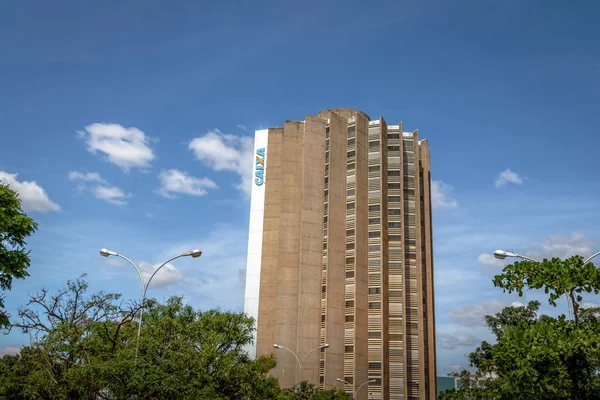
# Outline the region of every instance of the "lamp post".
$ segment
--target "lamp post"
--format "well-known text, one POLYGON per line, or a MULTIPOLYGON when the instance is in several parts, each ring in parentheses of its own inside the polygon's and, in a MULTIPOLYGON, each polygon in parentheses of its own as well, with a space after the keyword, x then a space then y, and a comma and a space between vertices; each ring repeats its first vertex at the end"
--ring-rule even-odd
POLYGON ((202 251, 195 249, 181 254, 171 258, 163 263, 155 270, 146 283, 145 283, 140 270, 136 264, 128 258, 116 252, 104 248, 100 250, 100 254, 105 257, 114 256, 122 258, 131 264, 137 272, 142 286, 142 298, 138 328, 136 347, 136 361, 137 357, 140 337, 141 333, 142 319, 145 299, 148 287, 153 278, 160 269, 177 258, 190 256, 193 258, 197 258, 202 255, 202 251))
MULTIPOLYGON (((539 261, 529 257, 518 254, 513 252, 502 250, 497 250, 493 253, 495 258, 502 260, 508 257, 514 257, 522 259, 539 263, 539 261)), ((585 259, 583 263, 584 265, 591 261, 594 258, 600 254, 600 252, 598 252, 585 259)), ((570 320, 572 317, 571 305, 566 292, 565 294, 567 301, 569 316, 570 320)))
POLYGON ((301 362, 299 358, 298 357, 293 351, 286 347, 277 344, 273 344, 274 349, 283 349, 291 353, 295 357, 297 361, 299 366, 300 376, 300 382, 302 382, 302 365, 308 355, 312 353, 313 351, 329 347, 329 344, 324 344, 315 348, 311 349, 303 358, 301 362))
MULTIPOLYGON (((353 393, 353 399, 356 399, 360 389, 365 385, 367 384, 376 382, 375 378, 370 380, 368 380, 361 384, 353 393)), ((350 383, 345 380, 341 378, 337 378, 337 381, 341 382, 348 385, 352 385, 350 383)))

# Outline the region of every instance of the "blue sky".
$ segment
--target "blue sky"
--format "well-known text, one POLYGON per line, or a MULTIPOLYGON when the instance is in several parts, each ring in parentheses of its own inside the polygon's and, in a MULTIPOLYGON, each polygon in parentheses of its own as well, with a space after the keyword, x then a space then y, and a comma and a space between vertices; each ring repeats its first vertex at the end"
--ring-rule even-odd
MULTIPOLYGON (((489 335, 480 318, 512 302, 540 298, 535 293, 521 300, 492 287, 491 279, 502 267, 488 255, 498 247, 538 257, 600 251, 597 150, 600 143, 600 58, 597 2, 527 1, 391 1, 263 2, 129 1, 124 2, 91 0, 68 2, 4 2, 0 7, 0 178, 19 190, 25 206, 41 226, 29 242, 33 262, 28 279, 17 282, 5 301, 12 312, 43 286, 52 290, 87 272, 92 291, 103 290, 134 298, 140 294, 134 269, 100 257, 98 250, 105 246, 142 263, 144 270, 182 251, 200 247, 205 253, 200 259, 179 260, 154 283, 148 294, 163 300, 172 294, 184 295, 194 306, 242 310, 249 204, 247 195, 253 131, 333 107, 354 107, 395 124, 403 120, 405 130, 419 129, 420 137, 429 139, 435 187, 434 234, 439 375, 467 364, 463 356, 489 335), (127 139, 128 147, 115 145, 127 139)), ((9 353, 29 339, 15 332, 0 338, 1 353, 9 353)))

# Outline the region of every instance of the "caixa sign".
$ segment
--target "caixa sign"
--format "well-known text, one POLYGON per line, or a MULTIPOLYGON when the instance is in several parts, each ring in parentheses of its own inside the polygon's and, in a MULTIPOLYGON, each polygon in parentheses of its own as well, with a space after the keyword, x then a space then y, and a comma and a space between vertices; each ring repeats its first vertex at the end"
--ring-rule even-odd
POLYGON ((265 172, 265 148, 260 148, 256 150, 255 165, 255 183, 258 187, 264 184, 265 172))

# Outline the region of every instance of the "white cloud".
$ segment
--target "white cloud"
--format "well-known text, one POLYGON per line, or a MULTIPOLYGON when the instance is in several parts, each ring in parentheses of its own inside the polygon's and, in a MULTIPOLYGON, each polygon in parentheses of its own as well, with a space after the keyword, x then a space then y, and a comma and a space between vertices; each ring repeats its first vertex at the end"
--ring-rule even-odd
POLYGON ((241 181, 236 187, 249 197, 252 183, 251 179, 253 163, 253 139, 248 136, 237 136, 229 134, 225 134, 215 129, 200 137, 194 138, 189 144, 189 148, 194 154, 196 158, 204 163, 215 171, 231 171, 238 174, 241 181))
POLYGON ((117 187, 113 186, 107 186, 97 185, 93 190, 95 197, 102 200, 115 205, 124 205, 127 203, 123 200, 131 197, 131 194, 127 194, 121 189, 117 187))
POLYGON ((84 131, 79 132, 80 136, 85 139, 88 151, 94 154, 99 152, 105 155, 110 162, 118 166, 128 172, 131 168, 151 168, 151 163, 155 158, 153 150, 149 145, 150 139, 142 131, 135 127, 127 128, 117 124, 95 123, 85 127, 84 131))
POLYGON ((451 186, 442 182, 443 181, 435 180, 431 182, 431 196, 432 206, 434 209, 445 208, 456 208, 459 204, 454 200, 449 197, 452 190, 451 186))
POLYGON ((451 334, 437 334, 437 341, 440 347, 450 350, 459 347, 474 347, 480 343, 480 340, 474 336, 464 331, 459 330, 451 334))
POLYGON ((20 353, 21 349, 20 347, 12 346, 7 346, 0 348, 0 358, 6 355, 15 355, 19 353, 20 353))
POLYGON ((191 176, 186 172, 175 169, 170 169, 162 172, 159 175, 159 179, 161 183, 161 187, 158 189, 158 193, 167 198, 172 198, 176 197, 171 193, 177 193, 186 194, 194 196, 202 196, 207 193, 206 189, 213 189, 218 187, 217 184, 208 178, 198 178, 191 176))
MULTIPOLYGON (((152 279, 150 287, 155 288, 159 288, 172 285, 183 280, 184 276, 171 262, 161 268, 152 279)), ((135 264, 140 270, 144 284, 148 282, 152 275, 162 263, 158 263, 154 264, 146 261, 135 261, 135 264)), ((129 276, 130 274, 129 268, 132 266, 122 260, 115 258, 108 258, 103 261, 107 264, 125 270, 129 276)), ((106 271, 105 276, 111 279, 121 279, 121 275, 114 270, 115 272, 106 271)))
MULTIPOLYGON (((166 264, 152 279, 151 287, 165 287, 182 280, 184 276, 176 267, 171 264, 166 264)), ((144 282, 149 282, 148 281, 152 275, 161 264, 153 264, 141 261, 136 263, 136 264, 140 269, 144 282)))
POLYGON ((485 265, 497 267, 501 267, 505 265, 505 261, 495 258, 493 254, 489 253, 481 253, 477 258, 477 262, 483 265, 485 265))
POLYGON ((600 307, 600 305, 597 304, 592 302, 584 302, 580 305, 582 309, 592 308, 596 308, 600 307))
POLYGON ((78 192, 89 191, 97 198, 112 204, 121 206, 126 204, 125 199, 132 197, 131 193, 127 193, 122 189, 111 185, 96 172, 86 172, 72 171, 68 173, 69 180, 84 182, 77 185, 78 192), (86 186, 85 182, 91 182, 100 183, 92 187, 86 186))
POLYGON ((200 248, 203 252, 202 256, 197 259, 186 258, 186 279, 180 284, 190 304, 203 309, 219 307, 225 310, 243 310, 245 284, 241 273, 246 267, 248 235, 247 229, 225 226, 216 228, 208 235, 195 240, 191 240, 169 250, 161 257, 167 257, 171 254, 179 254, 194 248, 200 248))
POLYGON ((112 266, 120 266, 124 265, 124 263, 121 259, 114 257, 107 257, 109 258, 104 258, 103 261, 105 263, 112 266))
POLYGON ((495 187, 497 188, 505 185, 508 183, 513 183, 519 185, 523 183, 524 179, 523 177, 519 176, 519 174, 509 169, 506 169, 500 173, 495 182, 495 187))
POLYGON ((78 181, 95 182, 102 183, 106 184, 107 182, 101 177, 99 173, 95 172, 86 172, 72 171, 68 173, 69 180, 74 181, 78 181))
POLYGON ((594 249, 595 242, 582 232, 573 232, 570 237, 560 235, 552 235, 541 241, 527 246, 528 250, 524 254, 537 260, 541 260, 545 258, 549 259, 554 257, 563 258, 567 258, 576 255, 586 256, 591 255, 594 249))
POLYGON ((452 364, 448 366, 452 372, 461 372, 466 369, 468 368, 463 366, 459 364, 452 364))
POLYGON ((493 315, 501 311, 504 307, 509 306, 509 304, 496 300, 491 300, 477 305, 470 305, 460 308, 455 308, 449 311, 448 314, 452 321, 461 325, 472 327, 481 326, 485 326, 484 316, 489 315, 493 315))
POLYGON ((8 186, 18 194, 23 210, 27 212, 37 212, 60 211, 60 206, 49 199, 48 195, 43 188, 38 185, 35 181, 19 181, 17 178, 18 174, 11 174, 0 170, 0 182, 1 182, 8 186))
POLYGON ((145 215, 149 218, 154 218, 154 214, 149 212, 146 212, 145 215))
POLYGON ((245 131, 247 130, 247 126, 242 124, 240 124, 236 125, 237 128, 241 130, 245 131))

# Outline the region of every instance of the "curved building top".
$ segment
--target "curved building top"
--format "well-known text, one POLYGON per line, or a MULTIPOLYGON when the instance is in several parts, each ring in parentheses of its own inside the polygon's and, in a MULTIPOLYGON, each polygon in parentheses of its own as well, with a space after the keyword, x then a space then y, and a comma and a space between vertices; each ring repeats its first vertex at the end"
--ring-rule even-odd
POLYGON ((350 108, 332 108, 330 109, 326 109, 316 114, 315 116, 321 118, 325 119, 329 119, 330 115, 333 113, 339 115, 344 118, 349 119, 355 117, 360 114, 370 121, 370 117, 365 113, 359 110, 354 109, 350 108))

